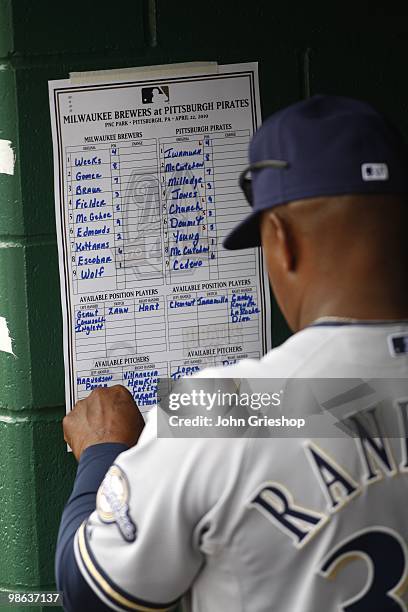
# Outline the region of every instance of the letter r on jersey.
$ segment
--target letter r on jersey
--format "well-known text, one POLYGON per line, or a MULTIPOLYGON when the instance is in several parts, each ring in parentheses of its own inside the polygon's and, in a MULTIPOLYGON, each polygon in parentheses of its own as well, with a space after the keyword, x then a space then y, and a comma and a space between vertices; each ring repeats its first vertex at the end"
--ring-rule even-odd
POLYGON ((249 506, 258 510, 282 532, 290 536, 295 546, 299 549, 314 536, 327 520, 327 516, 309 509, 295 505, 293 502, 293 495, 282 485, 275 482, 268 482, 261 485, 257 492, 249 501, 249 506))

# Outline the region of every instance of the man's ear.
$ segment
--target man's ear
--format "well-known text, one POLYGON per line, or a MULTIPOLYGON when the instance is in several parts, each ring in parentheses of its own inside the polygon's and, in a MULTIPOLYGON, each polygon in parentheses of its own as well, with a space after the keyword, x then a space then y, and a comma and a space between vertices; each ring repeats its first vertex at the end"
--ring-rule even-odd
MULTIPOLYGON (((272 210, 264 213, 262 220, 262 241, 263 245, 271 245, 271 249, 273 249, 275 262, 279 263, 285 272, 291 272, 295 270, 296 266, 296 262, 295 251, 290 227, 286 220, 276 212, 272 210)), ((265 250, 269 250, 266 246, 265 250)))

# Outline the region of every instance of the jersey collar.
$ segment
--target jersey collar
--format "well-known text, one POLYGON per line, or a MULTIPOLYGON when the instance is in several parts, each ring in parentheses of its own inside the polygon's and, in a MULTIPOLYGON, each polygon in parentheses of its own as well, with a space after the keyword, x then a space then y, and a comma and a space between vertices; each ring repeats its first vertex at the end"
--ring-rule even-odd
POLYGON ((321 317, 312 322, 308 327, 337 326, 353 325, 354 326, 381 326, 388 325, 392 326, 399 325, 408 325, 408 320, 404 319, 390 320, 362 320, 353 318, 330 316, 321 317))

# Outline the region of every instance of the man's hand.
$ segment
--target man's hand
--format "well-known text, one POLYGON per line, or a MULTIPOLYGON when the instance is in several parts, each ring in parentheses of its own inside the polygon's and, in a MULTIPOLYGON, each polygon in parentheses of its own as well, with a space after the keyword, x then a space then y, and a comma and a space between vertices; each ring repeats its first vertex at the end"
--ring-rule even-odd
POLYGON ((108 388, 95 388, 87 398, 77 402, 74 408, 63 420, 64 438, 71 448, 77 460, 85 449, 91 445, 108 442, 126 443, 129 447, 135 445, 144 427, 144 420, 132 396, 126 388, 120 385, 116 385, 108 388))

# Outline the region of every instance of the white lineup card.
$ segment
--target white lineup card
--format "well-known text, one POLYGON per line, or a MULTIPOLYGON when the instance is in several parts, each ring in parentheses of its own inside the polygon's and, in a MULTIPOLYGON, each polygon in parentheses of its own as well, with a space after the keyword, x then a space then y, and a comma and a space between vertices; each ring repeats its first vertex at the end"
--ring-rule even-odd
POLYGON ((64 326, 64 347, 67 410, 97 386, 124 385, 131 391, 143 413, 155 404, 158 377, 177 379, 210 366, 232 364, 244 358, 260 358, 271 347, 271 314, 267 276, 260 249, 226 251, 221 244, 224 237, 250 210, 238 185, 239 173, 246 167, 249 140, 260 122, 257 64, 218 66, 218 72, 167 75, 143 72, 143 80, 102 82, 61 80, 49 82, 54 159, 56 216, 64 326))

